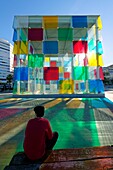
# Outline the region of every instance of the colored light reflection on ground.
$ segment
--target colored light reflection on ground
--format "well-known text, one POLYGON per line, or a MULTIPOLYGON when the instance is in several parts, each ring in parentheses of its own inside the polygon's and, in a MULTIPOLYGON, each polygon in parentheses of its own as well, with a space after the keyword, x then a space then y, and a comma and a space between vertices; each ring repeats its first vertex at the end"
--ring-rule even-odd
MULTIPOLYGON (((49 119, 52 127, 53 131, 58 131, 59 135, 59 138, 54 148, 55 149, 61 149, 78 148, 91 147, 105 145, 111 145, 113 140, 112 133, 113 132, 109 129, 112 129, 113 125, 112 121, 113 119, 113 103, 110 101, 106 99, 54 99, 56 100, 47 101, 42 105, 44 105, 46 109, 45 113, 45 117, 49 119), (102 134, 104 135, 99 135, 102 134)), ((27 122, 30 118, 34 117, 34 113, 28 112, 28 108, 26 109, 11 109, 7 108, 7 104, 4 109, 2 108, 3 104, 3 102, 0 109, 2 112, 2 117, 0 120, 1 128, 4 127, 4 134, 8 133, 8 129, 6 127, 9 123, 9 119, 12 123, 10 127, 9 128, 9 130, 11 126, 16 130, 21 124, 25 123, 25 124, 24 128, 19 131, 18 133, 13 136, 7 141, 3 143, 0 147, 0 169, 1 169, 6 165, 8 164, 15 152, 23 151, 23 144, 25 127, 27 122), (6 116, 3 116, 3 111, 6 112, 4 114, 6 116), (5 132, 5 127, 7 130, 7 132, 5 132), (16 127, 13 126, 14 123, 16 127), (15 114, 14 115, 14 110, 15 110, 15 114), (7 115, 6 113, 7 110, 7 115)), ((14 106, 17 108, 18 104, 18 103, 14 106)), ((31 99, 31 106, 33 102, 31 99)), ((1 130, 1 135, 3 135, 1 130)), ((11 107, 13 104, 10 105, 11 107)))

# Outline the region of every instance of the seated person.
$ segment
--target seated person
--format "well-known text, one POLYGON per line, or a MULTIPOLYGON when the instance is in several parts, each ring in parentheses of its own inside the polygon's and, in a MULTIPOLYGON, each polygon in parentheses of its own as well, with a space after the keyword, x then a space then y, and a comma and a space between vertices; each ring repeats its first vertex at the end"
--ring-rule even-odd
POLYGON ((47 119, 43 118, 44 114, 44 106, 36 106, 34 109, 35 115, 36 113, 36 118, 30 119, 28 122, 25 132, 24 147, 24 151, 26 155, 29 159, 34 161, 35 160, 43 160, 43 159, 46 154, 48 150, 52 150, 58 138, 58 133, 56 132, 53 133, 51 129, 51 127, 49 121, 47 119))

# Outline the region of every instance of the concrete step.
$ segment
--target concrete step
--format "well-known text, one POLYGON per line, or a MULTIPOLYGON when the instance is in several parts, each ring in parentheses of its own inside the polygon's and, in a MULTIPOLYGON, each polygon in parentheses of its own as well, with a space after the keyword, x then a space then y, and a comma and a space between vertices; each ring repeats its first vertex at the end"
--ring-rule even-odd
POLYGON ((85 148, 73 149, 64 149, 54 150, 49 153, 47 158, 43 162, 39 162, 37 161, 33 163, 34 162, 27 162, 24 153, 18 153, 14 156, 13 157, 9 165, 3 170, 27 170, 25 169, 32 170, 76 170, 93 170, 97 169, 100 170, 105 169, 109 170, 113 169, 113 147, 111 146, 102 146, 100 147, 85 148))

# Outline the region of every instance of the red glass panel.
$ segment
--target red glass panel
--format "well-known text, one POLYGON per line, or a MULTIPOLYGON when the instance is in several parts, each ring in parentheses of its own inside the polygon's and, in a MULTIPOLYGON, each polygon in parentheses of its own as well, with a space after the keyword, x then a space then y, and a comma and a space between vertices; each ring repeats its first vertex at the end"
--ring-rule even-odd
POLYGON ((102 80, 104 80, 104 76, 103 72, 102 67, 99 68, 100 78, 102 80))
POLYGON ((73 41, 73 52, 74 54, 79 53, 87 53, 88 47, 87 41, 73 41))
POLYGON ((35 41, 42 41, 43 39, 43 29, 41 28, 34 28, 30 29, 29 27, 28 32, 28 40, 35 41))
POLYGON ((52 67, 56 67, 56 61, 50 61, 50 66, 52 67))
POLYGON ((70 78, 70 72, 64 72, 64 78, 70 78))
POLYGON ((48 81, 49 80, 58 80, 59 78, 59 71, 58 67, 44 67, 44 80, 48 81))
MULTIPOLYGON (((102 80, 104 80, 104 76, 103 71, 101 66, 99 69, 99 76, 101 77, 98 77, 102 80)), ((94 73, 95 78, 97 78, 97 70, 95 68, 94 73)))

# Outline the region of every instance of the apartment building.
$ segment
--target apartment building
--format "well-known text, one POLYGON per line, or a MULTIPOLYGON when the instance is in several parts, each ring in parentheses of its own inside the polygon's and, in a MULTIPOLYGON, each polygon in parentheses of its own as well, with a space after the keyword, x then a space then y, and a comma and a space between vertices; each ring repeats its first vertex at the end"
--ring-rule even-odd
POLYGON ((13 56, 12 52, 13 48, 13 45, 8 42, 7 40, 1 39, 0 40, 0 83, 6 83, 6 79, 7 75, 12 73, 13 71, 13 56))
POLYGON ((106 67, 103 67, 104 77, 104 81, 106 85, 110 84, 109 85, 113 84, 113 64, 106 67))

